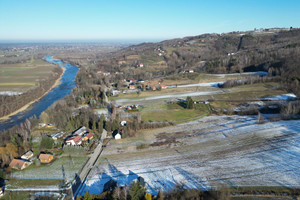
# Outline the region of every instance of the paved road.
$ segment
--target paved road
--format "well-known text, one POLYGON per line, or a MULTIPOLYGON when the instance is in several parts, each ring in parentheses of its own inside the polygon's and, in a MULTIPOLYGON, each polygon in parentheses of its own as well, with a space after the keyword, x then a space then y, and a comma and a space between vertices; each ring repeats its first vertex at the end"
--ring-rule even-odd
POLYGON ((80 190, 80 189, 86 178, 96 162, 98 158, 99 158, 102 151, 103 140, 105 139, 107 135, 107 131, 105 130, 104 129, 101 138, 101 139, 98 144, 94 151, 94 152, 90 157, 90 158, 83 168, 82 169, 80 173, 76 175, 75 179, 72 184, 73 198, 76 198, 77 195, 80 190))

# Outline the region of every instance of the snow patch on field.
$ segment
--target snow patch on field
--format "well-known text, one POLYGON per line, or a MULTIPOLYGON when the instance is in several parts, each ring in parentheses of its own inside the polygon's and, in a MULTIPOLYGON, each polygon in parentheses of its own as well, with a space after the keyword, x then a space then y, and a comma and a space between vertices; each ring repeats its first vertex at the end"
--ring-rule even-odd
POLYGON ((162 99, 167 99, 180 98, 189 96, 193 97, 194 96, 200 96, 211 95, 221 93, 221 91, 207 91, 203 92, 190 92, 178 94, 163 95, 159 96, 154 96, 142 98, 136 99, 120 99, 116 100, 116 104, 120 104, 121 105, 126 102, 131 102, 148 101, 162 99))
POLYGON ((297 96, 296 95, 292 93, 287 93, 289 94, 285 94, 273 96, 261 98, 263 100, 274 100, 272 101, 281 100, 286 100, 284 101, 289 100, 293 100, 297 99, 297 96))
POLYGON ((196 86, 205 87, 218 87, 218 83, 219 84, 221 85, 225 83, 223 82, 208 82, 204 83, 200 83, 192 84, 180 85, 176 86, 179 88, 192 87, 198 87, 196 86))
MULTIPOLYGON (((125 159, 121 157, 115 160, 108 159, 97 164, 92 170, 90 174, 87 178, 79 194, 83 195, 88 191, 93 194, 98 194, 102 192, 105 184, 111 179, 116 181, 120 186, 129 185, 131 181, 136 179, 140 176, 145 179, 147 191, 155 195, 160 190, 168 191, 179 185, 183 184, 185 188, 194 188, 206 190, 219 184, 226 184, 234 186, 287 186, 300 187, 300 120, 270 122, 262 124, 257 124, 257 116, 210 116, 195 121, 182 124, 169 128, 171 135, 185 129, 187 134, 175 134, 176 139, 182 143, 178 146, 173 148, 167 148, 157 152, 149 150, 142 152, 138 151, 130 156, 130 152, 124 152, 125 159)), ((109 156, 109 150, 101 156, 109 156)))
POLYGON ((212 75, 216 76, 220 78, 224 78, 228 76, 244 75, 253 75, 264 76, 268 76, 268 72, 262 71, 259 71, 255 72, 249 72, 239 73, 223 74, 209 74, 212 75))
POLYGON ((0 91, 0 95, 13 96, 19 95, 23 94, 23 92, 19 92, 9 91, 0 91))

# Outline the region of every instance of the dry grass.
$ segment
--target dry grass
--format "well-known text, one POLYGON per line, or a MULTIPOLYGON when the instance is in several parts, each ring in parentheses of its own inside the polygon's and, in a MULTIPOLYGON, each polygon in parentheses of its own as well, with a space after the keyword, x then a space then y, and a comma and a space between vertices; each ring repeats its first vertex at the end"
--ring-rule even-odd
POLYGON ((39 81, 45 79, 51 74, 53 69, 54 69, 55 65, 45 62, 47 61, 39 60, 32 60, 26 63, 10 64, 1 64, 0 67, 0 91, 19 91, 24 92, 31 88, 32 87, 38 84, 39 81))

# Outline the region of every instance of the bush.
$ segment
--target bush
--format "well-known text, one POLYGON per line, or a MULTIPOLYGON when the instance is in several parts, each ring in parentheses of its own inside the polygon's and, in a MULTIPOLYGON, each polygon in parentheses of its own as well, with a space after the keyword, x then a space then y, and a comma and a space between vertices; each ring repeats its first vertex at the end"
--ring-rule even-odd
POLYGON ((42 139, 40 145, 40 150, 52 149, 54 144, 54 140, 51 138, 47 136, 42 136, 42 139))

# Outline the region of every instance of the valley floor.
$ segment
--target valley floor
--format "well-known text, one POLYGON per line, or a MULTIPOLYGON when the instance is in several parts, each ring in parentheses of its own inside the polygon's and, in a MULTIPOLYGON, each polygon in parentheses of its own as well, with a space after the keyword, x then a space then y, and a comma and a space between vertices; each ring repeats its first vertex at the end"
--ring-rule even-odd
POLYGON ((116 180, 120 186, 129 185, 131 181, 140 176, 144 178, 149 193, 156 194, 160 190, 169 191, 179 184, 183 184, 187 188, 199 188, 204 190, 224 184, 231 186, 283 186, 300 187, 300 120, 269 122, 262 124, 257 124, 257 116, 209 116, 198 120, 174 126, 153 130, 144 131, 135 138, 129 138, 119 141, 111 141, 104 151, 101 158, 92 170, 81 190, 79 195, 83 195, 87 191, 94 194, 98 194, 102 192, 105 183, 111 179, 116 180))

